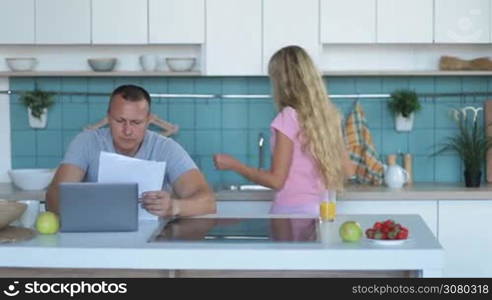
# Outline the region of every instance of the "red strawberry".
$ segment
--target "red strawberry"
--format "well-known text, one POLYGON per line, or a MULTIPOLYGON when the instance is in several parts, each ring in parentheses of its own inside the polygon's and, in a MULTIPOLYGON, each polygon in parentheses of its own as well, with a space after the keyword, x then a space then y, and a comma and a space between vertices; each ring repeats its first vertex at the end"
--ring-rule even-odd
POLYGON ((374 239, 383 239, 383 233, 379 231, 376 231, 374 234, 374 239))
POLYGON ((387 235, 388 239, 392 240, 397 239, 398 231, 392 230, 394 231, 390 231, 387 235))
POLYGON ((375 222, 375 224, 373 226, 374 229, 378 229, 380 230, 383 226, 384 225, 380 222, 375 222))
POLYGON ((398 239, 407 239, 408 237, 408 231, 405 231, 403 230, 399 232, 396 237, 398 239))
POLYGON ((389 219, 385 221, 384 220, 383 225, 388 227, 390 226, 393 226, 395 223, 393 220, 389 219))
POLYGON ((370 228, 366 230, 366 234, 367 238, 369 238, 373 239, 374 237, 375 232, 374 229, 370 228))

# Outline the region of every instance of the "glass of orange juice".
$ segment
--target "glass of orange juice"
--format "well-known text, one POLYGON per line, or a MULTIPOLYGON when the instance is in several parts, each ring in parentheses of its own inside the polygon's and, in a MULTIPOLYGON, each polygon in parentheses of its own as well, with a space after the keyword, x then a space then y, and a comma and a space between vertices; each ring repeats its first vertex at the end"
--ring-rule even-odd
POLYGON ((323 221, 328 221, 332 222, 335 221, 336 211, 336 193, 331 191, 329 192, 327 191, 322 200, 320 203, 320 220, 323 221))

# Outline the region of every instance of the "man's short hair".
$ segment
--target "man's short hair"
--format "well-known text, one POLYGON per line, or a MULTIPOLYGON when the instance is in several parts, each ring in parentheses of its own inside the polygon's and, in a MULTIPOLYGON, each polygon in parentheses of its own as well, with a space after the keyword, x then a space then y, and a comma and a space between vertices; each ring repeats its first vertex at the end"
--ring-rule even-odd
POLYGON ((111 105, 112 99, 113 101, 114 96, 119 95, 125 100, 135 102, 143 100, 147 101, 149 108, 149 112, 150 114, 151 103, 151 99, 149 93, 143 88, 139 86, 133 85, 122 85, 118 87, 111 93, 110 100, 108 108, 108 112, 109 112, 111 105))

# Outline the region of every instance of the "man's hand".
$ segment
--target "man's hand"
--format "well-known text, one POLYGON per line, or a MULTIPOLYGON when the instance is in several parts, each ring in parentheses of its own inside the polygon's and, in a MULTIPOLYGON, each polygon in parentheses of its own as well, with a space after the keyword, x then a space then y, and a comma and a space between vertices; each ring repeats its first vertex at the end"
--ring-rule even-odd
POLYGON ((172 202, 171 196, 168 192, 164 191, 151 191, 143 193, 142 198, 142 207, 151 213, 157 216, 167 217, 173 215, 172 202))
POLYGON ((234 170, 236 167, 240 162, 231 156, 226 154, 218 154, 214 155, 214 163, 217 169, 222 170, 234 170))

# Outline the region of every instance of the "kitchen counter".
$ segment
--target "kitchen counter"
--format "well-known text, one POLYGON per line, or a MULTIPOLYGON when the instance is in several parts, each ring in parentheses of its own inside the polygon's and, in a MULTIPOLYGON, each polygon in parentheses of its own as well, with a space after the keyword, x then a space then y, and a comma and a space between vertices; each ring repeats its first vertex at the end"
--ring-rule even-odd
MULTIPOLYGON (((413 185, 404 187, 400 189, 392 189, 385 186, 348 185, 345 192, 337 197, 338 200, 348 200, 352 201, 363 200, 464 200, 492 200, 492 184, 484 184, 478 188, 467 188, 461 183, 414 183, 413 185)), ((273 191, 269 190, 245 191, 230 191, 225 190, 216 192, 217 201, 270 201, 273 197, 273 191)), ((27 200, 32 199, 41 200, 45 200, 45 191, 23 191, 16 188, 10 183, 0 183, 0 198, 10 200, 27 200)))
POLYGON ((40 200, 44 201, 45 197, 45 190, 31 191, 25 191, 17 188, 11 183, 0 183, 0 199, 13 200, 40 200))
MULTIPOLYGON (((340 215, 335 222, 320 223, 319 234, 320 242, 297 243, 279 242, 272 243, 260 242, 249 243, 229 242, 170 242, 148 243, 149 238, 159 227, 158 221, 141 221, 138 232, 120 233, 60 233, 53 235, 40 235, 29 241, 10 244, 3 244, 0 248, 0 276, 21 276, 22 268, 29 268, 28 276, 42 276, 41 270, 51 269, 51 276, 56 276, 56 270, 70 269, 73 275, 78 269, 149 270, 248 270, 265 271, 282 270, 286 272, 300 270, 304 272, 339 271, 392 271, 401 270, 416 271, 417 275, 427 277, 442 276, 444 250, 419 215, 400 215, 397 220, 408 227, 410 231, 410 239, 401 245, 395 246, 383 246, 374 244, 364 238, 358 243, 343 243, 338 236, 338 229, 341 223, 348 220, 357 220, 363 228, 368 228, 377 220, 389 218, 389 215, 340 215)), ((227 273, 215 273, 218 277, 227 273)), ((63 276, 67 274, 62 272, 57 276, 63 276)))
MULTIPOLYGON (((413 185, 404 187, 400 189, 394 189, 383 186, 358 185, 354 184, 347 185, 344 193, 337 196, 337 200, 347 200, 351 201, 366 200, 388 200, 392 201, 397 200, 492 200, 492 184, 484 184, 478 188, 466 188, 463 183, 414 183, 413 185)), ((228 201, 267 201, 273 199, 273 191, 264 190, 260 191, 224 191, 216 192, 217 200, 228 201)))

